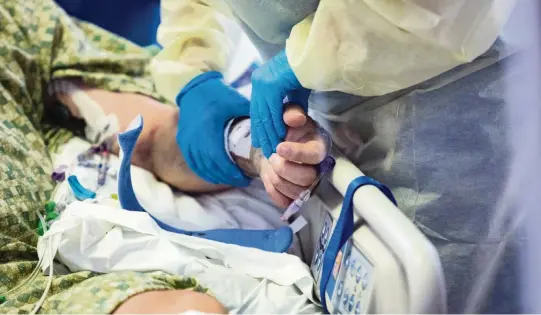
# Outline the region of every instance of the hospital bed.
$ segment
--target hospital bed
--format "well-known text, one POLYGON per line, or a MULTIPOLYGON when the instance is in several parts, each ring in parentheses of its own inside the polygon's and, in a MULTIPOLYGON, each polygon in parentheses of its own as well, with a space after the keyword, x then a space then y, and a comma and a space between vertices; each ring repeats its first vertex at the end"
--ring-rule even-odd
MULTIPOLYGON (((405 215, 376 187, 368 185, 359 188, 354 194, 352 200, 354 211, 354 233, 336 257, 332 275, 326 290, 326 307, 330 313, 337 314, 352 313, 446 313, 447 306, 444 277, 439 257, 435 248, 405 215)), ((322 261, 342 208, 343 199, 351 182, 364 175, 360 170, 338 152, 334 151, 336 165, 333 171, 319 187, 316 194, 302 212, 309 224, 299 235, 304 257, 312 257, 310 266, 318 289, 321 285, 322 261)))
MULTIPOLYGON (((324 308, 332 314, 355 313, 445 313, 447 305, 444 279, 440 260, 435 248, 380 188, 374 186, 370 180, 364 181, 365 185, 354 189, 352 195, 350 189, 354 183, 367 179, 362 172, 337 151, 333 152, 336 164, 332 171, 320 184, 314 197, 305 204, 300 214, 308 220, 308 225, 298 233, 298 243, 302 258, 310 267, 315 283, 315 293, 323 302, 324 308), (345 220, 352 225, 353 234, 348 239, 338 243, 334 242, 339 232, 343 232, 343 214, 345 210, 353 209, 353 215, 345 220)), ((233 60, 231 68, 244 70, 251 65, 252 59, 243 57, 252 53, 248 48, 246 41, 240 38, 243 54, 234 54, 244 61, 235 65, 233 60)), ((79 269, 105 271, 95 266, 85 254, 72 261, 93 265, 81 265, 79 269)), ((240 91, 246 95, 250 95, 249 86, 240 91)), ((239 72, 235 73, 231 72, 229 78, 238 77, 239 72)), ((117 266, 111 261, 108 265, 117 266)), ((307 280, 311 281, 307 271, 307 280)))
MULTIPOLYGON (((368 185, 357 189, 352 199, 354 211, 354 233, 335 260, 335 266, 326 290, 326 309, 332 314, 367 313, 446 313, 447 307, 445 284, 440 258, 434 246, 408 218, 376 187, 368 185)), ((333 155, 336 159, 336 165, 333 170, 318 187, 317 192, 303 207, 302 214, 309 223, 298 234, 303 259, 309 264, 316 283, 316 288, 321 288, 322 258, 326 250, 340 214, 348 187, 355 179, 365 175, 338 151, 334 150, 333 155)), ((230 34, 237 44, 226 78, 231 81, 247 69, 257 52, 243 33, 239 34, 231 27, 230 34)), ((239 88, 240 92, 248 97, 251 90, 250 85, 239 88)))

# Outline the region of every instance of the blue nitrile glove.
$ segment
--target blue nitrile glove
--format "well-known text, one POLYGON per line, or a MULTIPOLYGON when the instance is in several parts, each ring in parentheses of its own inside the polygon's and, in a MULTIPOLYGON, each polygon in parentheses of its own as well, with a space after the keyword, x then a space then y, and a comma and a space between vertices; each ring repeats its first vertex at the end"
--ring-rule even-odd
POLYGON ((180 110, 176 140, 185 159, 191 170, 206 181, 215 184, 224 184, 239 187, 248 185, 250 181, 243 173, 230 159, 225 148, 224 130, 229 120, 249 115, 249 101, 236 91, 225 84, 221 73, 214 71, 201 74, 190 81, 177 96, 176 101, 180 110))
POLYGON ((252 92, 250 108, 251 130, 252 145, 257 148, 262 148, 263 154, 268 158, 276 150, 276 146, 284 139, 287 131, 286 126, 283 120, 284 102, 284 98, 288 96, 288 102, 297 104, 302 106, 307 112, 310 90, 303 88, 294 73, 289 64, 285 51, 282 51, 255 71, 252 76, 252 92))

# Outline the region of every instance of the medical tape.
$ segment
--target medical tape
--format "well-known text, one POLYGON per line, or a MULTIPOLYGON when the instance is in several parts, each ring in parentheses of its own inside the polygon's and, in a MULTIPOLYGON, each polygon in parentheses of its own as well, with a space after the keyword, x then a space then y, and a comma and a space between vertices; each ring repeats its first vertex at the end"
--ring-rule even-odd
POLYGON ((298 232, 307 225, 308 221, 307 223, 306 219, 301 215, 297 217, 289 226, 295 235, 298 232))
POLYGON ((52 94, 64 94, 72 100, 86 124, 85 129, 85 134, 88 140, 94 144, 103 142, 119 131, 118 121, 115 115, 111 114, 107 116, 97 102, 87 95, 84 91, 74 84, 65 80, 57 80, 52 82, 49 88, 49 92, 52 94))

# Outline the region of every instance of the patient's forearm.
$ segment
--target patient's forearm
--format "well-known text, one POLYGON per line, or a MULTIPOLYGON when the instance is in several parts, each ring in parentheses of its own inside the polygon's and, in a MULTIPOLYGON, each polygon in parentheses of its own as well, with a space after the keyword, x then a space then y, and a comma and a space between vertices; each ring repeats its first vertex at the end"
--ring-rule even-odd
MULTIPOLYGON (((176 137, 179 113, 177 108, 159 102, 147 96, 127 93, 116 93, 103 90, 90 88, 79 84, 80 88, 93 100, 99 105, 105 115, 112 114, 117 116, 119 131, 125 130, 132 120, 139 114, 143 116, 145 126, 142 133, 137 142, 133 157, 133 163, 152 172, 163 181, 183 191, 192 192, 208 192, 226 189, 226 186, 210 184, 199 177, 189 169, 176 142, 176 137)), ((253 159, 245 160, 235 159, 244 172, 253 175, 257 169, 256 165, 257 155, 253 159)), ((81 116, 72 98, 62 94, 57 94, 57 98, 68 107, 74 116, 81 116)), ((118 154, 119 148, 114 137, 113 153, 118 154)))
MULTIPOLYGON (((181 190, 193 192, 206 192, 227 189, 228 186, 211 184, 198 177, 187 165, 176 142, 176 135, 178 127, 178 110, 175 109, 175 114, 167 119, 157 130, 154 135, 155 139, 153 148, 154 172, 163 180, 181 190)), ((235 162, 247 176, 253 177, 257 177, 259 173, 259 163, 261 156, 260 149, 250 148, 251 155, 248 159, 241 158, 230 152, 235 162)))

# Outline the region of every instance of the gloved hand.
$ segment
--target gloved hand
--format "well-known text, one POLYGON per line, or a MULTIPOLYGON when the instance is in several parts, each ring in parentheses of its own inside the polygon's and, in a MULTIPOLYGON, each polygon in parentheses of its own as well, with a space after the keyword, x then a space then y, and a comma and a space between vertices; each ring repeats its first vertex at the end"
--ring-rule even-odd
POLYGON ((218 72, 212 71, 201 74, 188 83, 178 95, 176 101, 180 109, 176 141, 190 169, 207 182, 215 184, 224 184, 238 187, 247 186, 251 180, 230 160, 225 148, 224 128, 230 119, 249 115, 249 101, 233 89, 226 85, 223 81, 223 76, 218 72))
POLYGON ((282 117, 284 109, 284 98, 288 96, 288 103, 292 103, 300 105, 306 113, 308 106, 308 98, 311 90, 303 88, 289 65, 285 51, 282 51, 261 67, 254 71, 252 78, 252 94, 250 107, 251 129, 252 145, 257 148, 261 148, 265 157, 269 158, 272 153, 276 151, 276 146, 283 140, 286 134, 286 127, 282 117))

